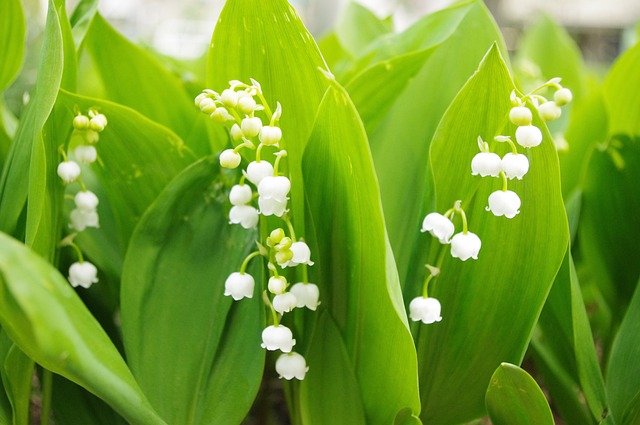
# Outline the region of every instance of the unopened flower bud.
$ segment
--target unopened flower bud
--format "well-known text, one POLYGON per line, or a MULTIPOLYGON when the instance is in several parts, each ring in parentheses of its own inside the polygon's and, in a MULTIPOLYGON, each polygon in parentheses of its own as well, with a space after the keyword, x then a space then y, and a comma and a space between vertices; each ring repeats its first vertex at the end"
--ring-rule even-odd
POLYGON ((271 293, 276 295, 284 293, 287 287, 287 283, 286 279, 282 276, 274 276, 269 279, 268 284, 268 289, 271 293))
POLYGON ((259 139, 264 145, 269 146, 276 145, 282 138, 282 131, 279 127, 273 126, 264 126, 261 130, 259 135, 259 139))
POLYGON ((220 155, 220 163, 221 167, 233 169, 238 167, 241 161, 241 155, 232 149, 225 149, 220 155))
POLYGON ((90 126, 91 130, 98 132, 99 132, 103 131, 107 124, 107 119, 105 115, 101 114, 96 115, 90 119, 90 126))
POLYGON ((532 112, 527 107, 523 106, 516 106, 510 109, 509 117, 512 123, 519 126, 524 126, 531 125, 532 121, 532 112))
POLYGON ((269 237, 268 237, 266 242, 269 247, 274 247, 281 242, 281 240, 285 237, 285 233, 283 229, 281 228, 276 228, 271 232, 269 237))
POLYGON ((194 104, 199 108, 200 108, 200 104, 203 100, 207 98, 207 94, 205 93, 200 93, 199 96, 198 94, 194 100, 194 104))
POLYGON ((87 144, 92 145, 98 143, 99 139, 99 135, 97 131, 91 129, 87 129, 89 130, 84 131, 82 135, 84 139, 84 140, 87 144))
POLYGON ((563 106, 571 102, 572 100, 572 92, 567 88, 561 88, 554 93, 554 99, 555 103, 559 106, 563 106))
POLYGON ((247 96, 243 96, 238 99, 237 107, 238 111, 244 114, 248 115, 252 113, 256 110, 257 104, 255 100, 247 93, 247 96))
POLYGON ((225 106, 230 107, 232 108, 236 106, 238 101, 238 97, 237 93, 233 90, 229 89, 225 89, 221 94, 220 96, 220 100, 225 106))
POLYGON ((78 130, 85 130, 89 128, 90 122, 89 118, 87 116, 83 115, 76 115, 73 120, 73 127, 78 130))
POLYGON ((241 123, 241 128, 243 133, 248 137, 256 137, 260 132, 262 128, 262 120, 258 117, 253 117, 251 118, 244 118, 241 123))
POLYGON ((218 123, 224 123, 227 121, 233 120, 233 118, 229 113, 226 108, 222 107, 218 107, 210 114, 210 118, 214 121, 218 123))
POLYGON ((252 191, 249 185, 244 184, 242 185, 234 185, 231 190, 229 196, 230 203, 235 206, 244 205, 248 204, 252 198, 252 191))
POLYGON ((515 135, 517 143, 526 148, 534 147, 540 145, 542 141, 542 134, 539 128, 530 124, 529 126, 521 126, 516 129, 515 135))
POLYGON ((276 252, 275 257, 277 263, 283 267, 293 258, 293 253, 290 249, 287 249, 276 252))
POLYGON ((538 106, 538 111, 542 119, 546 121, 551 121, 557 119, 561 116, 561 108, 553 101, 548 101, 538 106))
POLYGON ((202 112, 206 114, 210 114, 214 112, 216 110, 216 106, 214 100, 208 97, 202 99, 199 104, 199 107, 202 112))
POLYGON ((238 125, 239 124, 233 124, 233 125, 230 130, 230 132, 231 136, 234 141, 238 141, 242 139, 244 135, 241 129, 238 125))

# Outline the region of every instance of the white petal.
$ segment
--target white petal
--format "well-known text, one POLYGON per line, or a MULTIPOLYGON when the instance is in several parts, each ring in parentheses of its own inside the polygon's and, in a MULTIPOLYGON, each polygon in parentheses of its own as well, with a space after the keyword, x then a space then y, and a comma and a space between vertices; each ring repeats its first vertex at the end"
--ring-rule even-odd
POLYGON ((282 201, 272 198, 267 198, 259 197, 258 202, 260 210, 260 214, 267 216, 274 215, 280 217, 286 212, 287 200, 282 201))
POLYGON ((414 321, 421 321, 426 324, 438 322, 442 320, 441 314, 441 306, 439 301, 434 298, 417 297, 412 300, 409 307, 410 311, 410 318, 414 321))
POLYGON ((86 164, 90 164, 96 161, 97 157, 97 151, 95 147, 90 145, 79 145, 74 149, 74 154, 77 160, 82 163, 86 164))
POLYGON ((238 272, 234 272, 225 280, 225 289, 224 296, 231 296, 236 301, 246 297, 247 298, 252 298, 255 284, 254 278, 247 273, 242 274, 238 272))
POLYGON ((250 186, 244 184, 242 185, 234 185, 231 190, 229 196, 230 203, 235 206, 245 205, 251 202, 252 196, 252 191, 250 186))
POLYGON ((452 257, 465 261, 470 258, 477 259, 478 254, 481 247, 481 241, 478 236, 471 232, 463 233, 462 232, 453 236, 451 243, 451 253, 452 257))
POLYGON ((298 302, 297 298, 292 292, 286 292, 281 294, 275 295, 273 299, 272 304, 274 308, 278 313, 283 314, 292 310, 297 306, 298 302))
POLYGON ((316 284, 308 283, 304 283, 300 282, 295 284, 291 287, 290 292, 296 296, 298 308, 306 307, 314 312, 319 304, 319 290, 316 284))
POLYGON ((72 161, 64 161, 59 164, 57 168, 57 172, 58 176, 62 179, 64 183, 70 183, 76 180, 79 176, 81 172, 80 166, 76 162, 72 161))
POLYGON ((511 109, 509 114, 510 120, 513 124, 520 126, 526 126, 531 124, 532 120, 532 112, 527 107, 523 106, 516 106, 511 109))
POLYGON ((303 380, 306 374, 309 369, 303 356, 294 352, 285 354, 281 354, 276 361, 275 367, 276 371, 279 375, 279 377, 288 380, 295 378, 299 380, 303 380))
POLYGON ((291 187, 290 180, 284 176, 265 176, 260 182, 258 186, 258 192, 261 197, 269 199, 270 198, 280 201, 286 200, 291 187))
POLYGON ((242 227, 246 229, 254 228, 257 226, 259 219, 258 212, 254 207, 245 205, 241 205, 237 206, 233 206, 229 213, 229 219, 231 224, 241 224, 242 227))
POLYGON ((99 203, 99 198, 92 192, 87 190, 85 191, 80 191, 74 196, 74 201, 78 210, 85 213, 89 213, 96 210, 99 203))
POLYGON ((221 153, 219 158, 221 167, 228 168, 232 169, 237 168, 241 161, 241 157, 239 153, 236 152, 232 149, 227 149, 221 153))
POLYGON ((527 126, 521 126, 517 128, 515 134, 517 143, 526 148, 534 147, 540 145, 542 141, 542 134, 539 128, 532 125, 527 126))
POLYGON ((433 212, 427 215, 423 221, 421 232, 428 231, 433 236, 439 239, 440 242, 444 244, 448 244, 455 230, 454 224, 449 219, 438 213, 433 212))
POLYGON ((261 119, 258 117, 253 117, 251 118, 246 118, 242 120, 241 125, 241 129, 245 136, 250 137, 255 137, 259 134, 261 129, 263 128, 261 119))
POLYGON ((80 286, 84 288, 88 288, 94 283, 98 283, 97 272, 97 268, 91 263, 87 261, 81 262, 75 262, 70 266, 68 279, 72 286, 75 287, 80 286))
POLYGON ((290 329, 282 325, 274 326, 273 325, 264 329, 262 333, 262 342, 261 346, 271 351, 278 350, 278 349, 286 353, 291 351, 296 342, 290 329))
POLYGON ((88 227, 99 228, 99 216, 95 210, 86 212, 78 209, 73 209, 70 214, 70 220, 69 227, 79 232, 84 231, 88 227))
POLYGON ((520 199, 516 193, 508 190, 504 191, 499 190, 492 193, 489 197, 487 211, 491 211, 496 216, 504 216, 508 218, 512 218, 519 213, 519 209, 521 205, 520 199))
POLYGON ((258 186, 262 179, 268 176, 273 176, 274 171, 272 164, 267 161, 262 160, 259 162, 251 162, 248 166, 246 171, 246 175, 250 182, 257 186, 258 186))
POLYGON ((560 107, 553 101, 549 101, 542 104, 537 107, 538 111, 542 119, 546 121, 551 121, 557 119, 561 116, 562 111, 560 107))
POLYGON ((489 176, 498 177, 501 170, 500 164, 501 160, 497 154, 488 152, 480 152, 474 156, 471 163, 472 175, 476 175, 480 174, 481 177, 489 176))
POLYGON ((518 154, 508 153, 502 158, 501 167, 505 174, 507 178, 511 179, 516 178, 521 180, 528 171, 529 167, 529 162, 527 157, 522 154, 518 154))

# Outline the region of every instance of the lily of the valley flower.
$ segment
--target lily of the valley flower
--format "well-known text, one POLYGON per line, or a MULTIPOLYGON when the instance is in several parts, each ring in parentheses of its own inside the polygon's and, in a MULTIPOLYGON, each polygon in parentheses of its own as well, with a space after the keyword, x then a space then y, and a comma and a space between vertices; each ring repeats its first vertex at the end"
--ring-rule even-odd
POLYGON ((562 111, 560 107, 553 101, 549 101, 543 103, 537 107, 538 111, 542 119, 546 121, 551 121, 557 119, 561 116, 562 111))
POLYGON ((273 215, 280 217, 283 215, 286 210, 287 196, 291 188, 291 184, 288 178, 284 176, 267 176, 262 179, 258 186, 259 199, 258 200, 261 214, 266 216, 273 215))
POLYGON ((80 286, 84 288, 88 288, 94 283, 98 283, 97 272, 97 268, 91 263, 87 261, 80 262, 76 262, 71 265, 69 269, 69 274, 68 279, 70 283, 74 288, 80 286))
POLYGON ((526 148, 534 147, 540 145, 542 141, 542 133, 538 127, 531 125, 526 126, 521 126, 516 129, 515 135, 517 143, 526 148))
POLYGON ((466 233, 462 232, 453 236, 451 240, 451 253, 452 257, 465 261, 470 258, 477 259, 479 251, 481 247, 481 240, 477 235, 471 232, 466 233))
POLYGON ((252 298, 255 284, 254 278, 250 274, 246 273, 234 272, 225 280, 225 289, 224 296, 230 296, 237 301, 243 298, 252 298))
POLYGON ((273 176, 274 172, 273 167, 271 163, 267 161, 262 160, 260 161, 254 161, 249 164, 246 171, 246 175, 247 179, 255 185, 258 186, 262 179, 269 176, 273 176))
POLYGON ((510 179, 516 178, 521 180, 528 171, 529 167, 529 163, 528 159, 525 155, 521 154, 508 153, 501 159, 501 167, 507 178, 510 179))
POLYGON ((248 117, 243 119, 241 123, 241 129, 243 134, 248 137, 256 137, 260 133, 262 128, 263 128, 261 119, 258 117, 254 117, 250 118, 248 117))
POLYGON ((448 244, 455 230, 454 224, 446 217, 436 212, 427 215, 423 221, 421 232, 429 231, 430 234, 438 239, 442 244, 448 244))
POLYGON ((560 106, 566 105, 572 101, 572 92, 567 88, 561 88, 555 92, 554 95, 554 100, 557 105, 560 106))
POLYGON ((297 302, 297 307, 300 308, 306 307, 314 312, 319 304, 319 290, 316 284, 308 283, 304 283, 300 282, 295 284, 291 287, 290 292, 296 296, 297 302))
POLYGON ((81 170, 79 165, 74 161, 64 161, 58 164, 57 171, 58 176, 62 179, 64 183, 68 184, 73 182, 80 176, 81 170))
POLYGON ((89 213, 96 210, 99 203, 98 197, 92 192, 88 190, 83 191, 79 191, 74 197, 74 201, 78 210, 84 213, 89 213))
POLYGON ((248 229, 255 228, 259 221, 259 216, 258 212, 254 207, 247 205, 234 205, 229 212, 229 220, 230 224, 240 224, 243 228, 248 229))
POLYGON ((414 321, 421 321, 426 324, 430 324, 442 321, 441 312, 441 304, 437 299, 428 297, 417 297, 412 300, 409 306, 410 314, 410 318, 414 321))
POLYGON ((261 130, 259 135, 259 139, 264 145, 268 146, 272 146, 277 144, 281 140, 282 136, 282 131, 279 127, 273 126, 264 126, 261 130))
POLYGON ((511 122, 516 125, 521 126, 526 126, 531 125, 532 119, 532 112, 527 107, 523 106, 515 106, 510 110, 509 117, 511 122))
POLYGON ((281 294, 285 291, 287 286, 287 282, 285 278, 281 276, 272 276, 268 282, 268 289, 271 293, 276 295, 281 294))
POLYGON ((311 254, 310 249, 306 243, 301 241, 292 243, 289 249, 293 253, 292 258, 285 263, 282 267, 294 267, 301 264, 305 264, 311 267, 314 263, 310 258, 311 254))
POLYGON ((297 297, 293 293, 289 292, 285 292, 274 296, 272 303, 274 310, 281 314, 292 311, 296 307, 298 303, 297 297))
POLYGON ((276 371, 279 375, 279 377, 288 380, 295 378, 302 381, 309 369, 303 356, 294 352, 283 354, 281 354, 276 361, 275 367, 276 371))
POLYGON ((271 325, 264 329, 262 333, 262 342, 261 346, 269 351, 280 350, 285 353, 290 353, 296 342, 290 329, 280 324, 277 326, 271 325))
POLYGON ((498 177, 500 172, 500 157, 496 153, 486 152, 480 152, 474 156, 471 163, 472 175, 478 175, 478 174, 482 177, 489 176, 498 177))
POLYGON ((237 206, 245 205, 251 202, 252 196, 252 191, 250 185, 234 185, 231 190, 229 194, 229 200, 232 205, 237 206))
POLYGON ((232 149, 227 149, 222 152, 221 153, 219 158, 221 167, 226 168, 233 169, 238 167, 241 161, 241 155, 232 149))
POLYGON ((99 228, 99 216, 95 210, 85 211, 76 208, 71 211, 70 216, 70 220, 69 227, 79 232, 81 232, 90 227, 93 228, 99 228))
POLYGON ((79 145, 74 149, 74 154, 77 160, 85 164, 90 164, 96 161, 97 157, 97 151, 95 147, 90 145, 79 145))
POLYGON ((496 216, 504 216, 508 218, 512 218, 519 213, 519 209, 521 205, 520 199, 515 192, 507 190, 505 191, 499 190, 492 193, 489 197, 487 211, 491 211, 496 216))

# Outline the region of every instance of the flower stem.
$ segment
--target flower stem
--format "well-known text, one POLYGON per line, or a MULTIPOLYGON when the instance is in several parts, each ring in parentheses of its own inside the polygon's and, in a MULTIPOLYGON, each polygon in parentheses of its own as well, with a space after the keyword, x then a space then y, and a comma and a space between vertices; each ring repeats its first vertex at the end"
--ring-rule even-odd
POLYGON ((271 121, 273 114, 261 90, 260 89, 257 94, 264 108, 264 111, 266 115, 268 120, 271 121))
POLYGON ((257 256, 261 255, 259 251, 254 251, 246 257, 241 266, 240 270, 240 274, 245 274, 246 268, 247 268, 250 261, 257 256))
POLYGON ((62 157, 64 162, 66 162, 68 159, 66 153, 64 149, 64 145, 60 145, 58 148, 58 152, 60 153, 62 157))
POLYGON ((463 229, 463 234, 467 234, 468 232, 468 227, 467 218, 465 213, 461 206, 461 201, 456 201, 455 207, 454 207, 456 212, 460 213, 462 219, 463 229))
POLYGON ((292 242, 296 242, 297 241, 296 238, 295 231, 292 223, 288 215, 284 215, 283 218, 288 228, 292 242))
POLYGON ((276 159, 274 165, 274 175, 277 176, 278 174, 278 169, 280 162, 281 158, 287 156, 287 154, 286 150, 282 150, 276 153, 276 159))
POLYGON ((507 191, 508 185, 508 180, 504 171, 500 171, 500 176, 501 176, 503 180, 502 191, 505 192, 507 191))
POLYGON ((74 242, 71 242, 67 245, 69 246, 72 248, 73 248, 77 255, 79 264, 80 263, 83 263, 84 261, 83 255, 81 250, 80 249, 74 242))
POLYGON ((264 290, 263 293, 263 299, 264 303, 268 306, 271 312, 273 321, 274 322, 274 326, 277 327, 279 326, 279 320, 278 315, 273 306, 266 290, 264 290))
MULTIPOLYGON (((257 148, 256 153, 256 162, 260 162, 261 161, 260 156, 263 145, 264 144, 260 143, 257 148)), ((275 175, 275 172, 274 173, 275 175)))

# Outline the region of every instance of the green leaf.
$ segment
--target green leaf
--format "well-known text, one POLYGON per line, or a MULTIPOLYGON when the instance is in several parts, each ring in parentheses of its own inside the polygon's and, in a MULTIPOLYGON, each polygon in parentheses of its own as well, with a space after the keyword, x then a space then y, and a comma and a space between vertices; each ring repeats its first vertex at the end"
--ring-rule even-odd
POLYGON ((603 93, 608 113, 609 121, 609 135, 621 134, 640 136, 640 122, 637 118, 640 111, 640 98, 634 95, 640 87, 640 75, 637 71, 640 66, 640 42, 622 55, 615 63, 608 74, 604 84, 603 93))
MULTIPOLYGON (((408 407, 417 415, 420 410, 417 387, 415 353, 402 304, 398 279, 392 254, 388 246, 376 180, 364 130, 354 106, 343 89, 334 83, 323 99, 303 160, 303 169, 309 217, 313 227, 318 249, 315 266, 311 270, 312 281, 319 283, 323 307, 338 327, 358 382, 367 424, 391 424, 398 413, 408 407), (331 208, 331 214, 327 214, 327 208, 331 208)), ((332 374, 333 364, 324 362, 308 373, 332 374)), ((342 397, 337 391, 334 397, 342 397)))
MULTIPOLYGON (((458 94, 442 119, 432 141, 430 158, 435 184, 436 211, 445 212, 460 199, 469 221, 469 231, 478 235, 483 244, 477 260, 461 261, 448 255, 449 246, 436 244, 430 255, 430 264, 435 264, 439 249, 443 259, 440 273, 429 295, 441 300, 443 321, 437 324, 418 327, 417 340, 424 422, 432 424, 453 424, 480 416, 484 413, 483 396, 491 374, 503 360, 516 364, 521 361, 537 319, 554 278, 562 262, 568 241, 568 227, 560 191, 558 162, 555 149, 543 122, 535 115, 534 124, 544 132, 541 146, 524 151, 532 167, 523 180, 510 180, 509 189, 517 193, 522 201, 520 213, 512 219, 497 217, 485 210, 489 194, 502 188, 501 180, 471 176, 470 162, 478 152, 477 137, 491 142, 495 135, 514 135, 515 127, 507 123, 513 84, 496 45, 486 55, 478 70, 458 94)), ((509 148, 502 144, 495 146, 497 154, 504 154, 509 148)), ((423 277, 422 267, 415 267, 423 277)), ((406 298, 419 295, 418 290, 406 298)))
MULTIPOLYGON (((640 273, 640 249, 635 239, 630 234, 631 229, 640 229, 640 194, 637 189, 637 183, 640 179, 640 137, 633 139, 623 135, 613 137, 605 144, 600 144, 593 149, 589 158, 582 182, 583 198, 580 223, 578 228, 580 245, 585 261, 600 279, 598 284, 605 292, 605 296, 611 305, 626 304, 634 292, 640 273)), ((619 316, 624 313, 624 309, 617 308, 614 312, 619 316)))
POLYGON ((429 165, 429 145, 438 124, 446 109, 493 42, 497 40, 502 51, 506 52, 499 32, 490 14, 481 1, 462 2, 426 17, 404 32, 390 39, 377 50, 376 63, 350 82, 347 87, 363 119, 369 138, 380 186, 386 222, 392 247, 397 259, 400 279, 404 289, 413 295, 423 278, 415 273, 414 264, 424 264, 429 247, 419 235, 418 230, 425 213, 433 208, 433 185, 429 165), (411 188, 412 196, 406 196, 407 188, 411 188))
POLYGON ((164 424, 148 403, 122 358, 105 333, 89 312, 66 280, 54 268, 23 245, 4 234, 0 234, 0 323, 8 335, 26 354, 44 367, 81 385, 102 398, 130 422, 140 424, 164 424))
POLYGON ((94 168, 104 189, 110 207, 115 217, 121 251, 125 251, 134 228, 140 218, 147 208, 171 179, 194 160, 193 154, 185 146, 182 140, 168 129, 148 119, 131 109, 111 102, 74 95, 61 90, 58 103, 66 109, 67 115, 60 120, 70 129, 74 107, 84 111, 97 106, 110 122, 100 136, 100 141, 96 147, 104 166, 94 168))
POLYGON ((72 29, 73 38, 76 46, 79 50, 83 45, 84 39, 98 10, 98 0, 80 0, 74 10, 70 18, 70 22, 72 29))
POLYGON ((640 289, 636 289, 626 314, 621 324, 613 344, 607 370, 607 392, 610 401, 611 411, 618 424, 625 425, 633 425, 637 424, 640 407, 640 365, 637 360, 640 356, 640 289))
POLYGON ((219 131, 209 147, 209 137, 207 131, 207 119, 197 108, 177 77, 164 68, 157 59, 147 52, 129 41, 120 34, 99 14, 95 14, 88 33, 85 38, 85 46, 100 76, 109 99, 132 108, 149 118, 171 129, 183 139, 188 147, 192 149, 198 157, 209 153, 211 149, 218 150, 226 143, 226 136, 219 131))
POLYGON ((367 424, 355 372, 352 367, 350 358, 339 330, 328 313, 324 310, 321 314, 312 340, 307 358, 307 363, 310 371, 300 385, 301 416, 304 424, 312 425, 316 424, 321 425, 329 423, 337 425, 350 425, 367 424), (329 369, 322 366, 330 365, 329 369))
POLYGON ((543 393, 535 381, 526 371, 512 364, 502 363, 495 371, 486 392, 486 406, 493 425, 511 425, 515 424, 524 425, 537 425, 554 424, 552 413, 543 393))
POLYGON ((123 333, 128 361, 141 386, 161 415, 171 424, 239 424, 248 412, 259 387, 264 363, 264 351, 260 346, 261 334, 265 320, 259 285, 253 299, 235 303, 224 295, 224 281, 231 272, 237 271, 247 251, 253 247, 254 233, 229 224, 227 216, 218 199, 227 199, 220 191, 219 169, 216 159, 209 158, 198 162, 181 173, 162 193, 142 218, 130 243, 123 271, 121 296, 123 333))
MULTIPOLYGON (((207 83, 210 88, 219 92, 228 86, 230 80, 239 80, 249 83, 251 77, 259 82, 269 104, 273 107, 278 100, 284 111, 279 123, 285 136, 280 146, 288 151, 288 164, 291 181, 302 182, 301 164, 303 152, 311 131, 317 108, 327 86, 327 82, 320 70, 327 68, 313 38, 303 25, 292 6, 285 0, 228 0, 215 28, 209 52, 207 70, 207 83)), ((293 183, 291 194, 291 208, 296 229, 302 229, 304 221, 304 200, 302 184, 293 183)))
POLYGON ((9 418, 14 418, 5 424, 10 422, 14 425, 29 425, 29 420, 31 389, 31 384, 33 376, 34 366, 33 361, 22 352, 9 338, 5 332, 0 332, 0 371, 0 376, 2 379, 2 385, 10 403, 9 418))
POLYGON ((26 21, 20 0, 5 0, 0 5, 0 56, 2 59, 2 65, 0 68, 0 94, 11 84, 19 72, 22 65, 26 35, 26 21))
POLYGON ((338 39, 350 54, 356 57, 360 55, 367 47, 372 42, 379 37, 393 32, 393 23, 389 20, 383 20, 378 18, 372 11, 358 3, 350 0, 341 14, 338 20, 335 30, 338 39))

